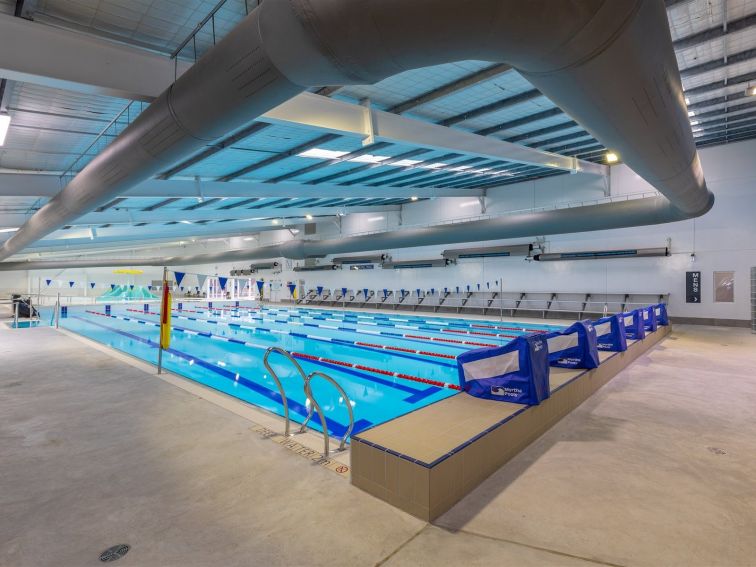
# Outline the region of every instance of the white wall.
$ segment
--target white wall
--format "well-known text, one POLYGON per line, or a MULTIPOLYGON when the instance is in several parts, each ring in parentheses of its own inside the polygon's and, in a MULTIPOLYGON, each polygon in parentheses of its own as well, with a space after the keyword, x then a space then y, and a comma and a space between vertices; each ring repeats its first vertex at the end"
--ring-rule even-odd
MULTIPOLYGON (((506 291, 530 291, 670 293, 670 309, 674 316, 744 320, 750 318, 750 267, 756 263, 756 140, 706 149, 700 152, 708 185, 716 196, 716 204, 710 212, 698 219, 663 225, 547 237, 547 249, 553 252, 665 246, 670 238, 673 255, 668 258, 649 258, 537 263, 516 258, 465 260, 452 267, 415 270, 380 270, 306 273, 307 286, 391 289, 424 289, 490 282, 502 277, 506 291), (713 303, 713 271, 735 271, 735 304, 713 303), (689 270, 702 271, 702 304, 685 304, 685 272, 689 270), (695 263, 689 257, 695 250, 695 263)), ((575 174, 491 189, 486 200, 488 214, 549 205, 555 202, 598 199, 604 196, 605 184, 598 178, 575 174)), ((405 206, 402 216, 404 226, 427 224, 481 213, 473 198, 447 198, 405 206)), ((611 195, 654 192, 651 187, 625 166, 612 167, 611 195)), ((380 229, 398 224, 398 215, 384 213, 380 215, 354 215, 344 219, 342 234, 380 229), (381 222, 365 222, 368 216, 386 216, 381 222)), ((389 251, 395 259, 436 258, 445 246, 389 251)), ((532 242, 532 238, 505 241, 490 241, 482 244, 532 242)), ((283 277, 295 279, 303 274, 287 273, 283 277)), ((475 246, 472 242, 457 247, 475 246)))
MULTIPOLYGON (((492 283, 501 277, 507 291, 530 291, 670 293, 670 309, 673 316, 745 320, 750 317, 750 269, 756 262, 756 140, 705 149, 700 152, 708 185, 716 196, 716 204, 710 212, 698 219, 663 225, 546 237, 546 248, 552 252, 665 246, 670 238, 673 255, 668 258, 650 258, 538 263, 516 258, 465 260, 452 267, 414 270, 376 270, 297 273, 286 269, 279 275, 260 274, 267 279, 306 280, 307 288, 315 286, 382 289, 428 289, 492 283), (732 269, 736 274, 735 286, 736 300, 733 304, 713 303, 712 272, 732 269), (685 304, 685 272, 689 270, 702 271, 702 304, 685 304), (695 263, 691 263, 690 254, 695 250, 695 263)), ((602 198, 607 186, 598 176, 566 175, 489 190, 486 200, 488 214, 602 198)), ((400 213, 368 213, 343 217, 340 229, 334 221, 317 225, 319 238, 405 226, 421 225, 481 214, 475 198, 437 198, 408 205, 400 213), (380 216, 385 219, 371 223, 368 219, 380 216)), ((191 254, 223 249, 266 245, 294 238, 288 230, 261 233, 254 242, 240 238, 188 243, 180 248, 164 248, 134 252, 135 257, 173 254, 191 254)), ((102 281, 117 283, 111 269, 30 272, 29 279, 35 290, 37 278, 46 279, 102 281)), ((652 188, 624 165, 612 167, 611 194, 616 195, 655 192, 652 188)), ((437 258, 445 246, 387 251, 396 259, 437 258)), ((185 271, 223 274, 244 265, 219 264, 210 266, 187 266, 185 271)), ((160 277, 160 268, 145 268, 145 274, 129 282, 142 285, 160 277)), ((24 273, 0 273, 0 289, 25 279, 24 273)), ((517 240, 462 244, 458 247, 504 243, 533 242, 533 237, 517 240)), ((284 267, 297 264, 280 259, 284 267)))

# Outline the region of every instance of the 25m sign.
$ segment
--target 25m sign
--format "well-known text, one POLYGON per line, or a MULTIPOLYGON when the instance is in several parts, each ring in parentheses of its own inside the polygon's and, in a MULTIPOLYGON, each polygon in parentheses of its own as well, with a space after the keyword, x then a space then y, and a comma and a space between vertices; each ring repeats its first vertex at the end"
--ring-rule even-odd
POLYGON ((688 271, 686 274, 686 303, 701 303, 701 271, 688 271))

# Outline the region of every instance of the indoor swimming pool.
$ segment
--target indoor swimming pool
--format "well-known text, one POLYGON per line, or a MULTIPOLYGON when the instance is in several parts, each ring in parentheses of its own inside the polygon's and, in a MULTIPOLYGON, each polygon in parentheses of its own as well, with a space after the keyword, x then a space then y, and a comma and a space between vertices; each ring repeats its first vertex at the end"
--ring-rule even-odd
MULTIPOLYGON (((282 416, 283 408, 277 385, 264 366, 263 358, 268 347, 280 347, 291 353, 306 373, 320 371, 334 378, 347 394, 354 413, 354 434, 458 393, 456 355, 471 349, 502 345, 518 335, 556 330, 563 327, 482 320, 300 308, 287 306, 223 305, 215 304, 210 308, 206 302, 184 302, 180 310, 175 303, 172 313, 172 336, 170 349, 163 354, 163 365, 167 370, 282 416)), ((158 304, 71 306, 60 322, 61 327, 153 364, 157 364, 159 325, 158 304)), ((302 380, 290 362, 280 355, 272 354, 270 361, 285 390, 292 420, 301 424, 308 412, 309 402, 304 394, 302 380)), ((335 388, 324 380, 313 380, 313 396, 323 408, 331 435, 342 437, 347 430, 349 419, 346 403, 335 388)), ((316 418, 309 424, 320 431, 320 424, 316 418)))

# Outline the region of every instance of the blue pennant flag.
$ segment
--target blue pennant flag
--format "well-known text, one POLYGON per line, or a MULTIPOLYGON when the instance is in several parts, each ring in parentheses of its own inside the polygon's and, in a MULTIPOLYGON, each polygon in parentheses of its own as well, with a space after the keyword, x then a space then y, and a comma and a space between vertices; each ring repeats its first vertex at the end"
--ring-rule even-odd
POLYGON ((416 290, 416 291, 418 298, 420 295, 421 291, 418 287, 416 290))
POLYGON ((386 298, 388 294, 388 290, 387 289, 383 289, 384 299, 386 298))
POLYGON ((256 285, 258 290, 258 292, 262 292, 264 285, 265 282, 261 280, 260 281, 256 281, 256 285))
POLYGON ((75 282, 73 281, 69 281, 69 287, 72 288, 75 284, 75 282))
POLYGON ((470 286, 469 283, 466 287, 467 292, 471 291, 470 290, 470 286))
POLYGON ((94 289, 94 288, 96 284, 95 282, 90 282, 90 288, 93 289, 94 289))
POLYGON ((151 291, 153 287, 152 285, 148 285, 148 290, 151 291))
POLYGON ((186 273, 182 272, 174 271, 177 286, 178 285, 180 285, 185 277, 186 273))
POLYGON ((180 291, 184 292, 182 291, 184 291, 184 286, 180 286, 180 291))
POLYGON ((345 287, 340 288, 342 289, 342 297, 346 296, 347 292, 347 288, 345 287))
POLYGON ((130 290, 133 290, 135 286, 133 285, 135 284, 130 284, 129 286, 130 290))
POLYGON ((431 295, 434 295, 435 293, 435 288, 431 288, 431 295))
POLYGON ((296 289, 296 284, 292 283, 291 283, 287 286, 290 292, 290 294, 293 298, 294 293, 296 289))
POLYGON ((477 290, 479 291, 481 286, 480 283, 477 283, 477 290))
POLYGON ((44 280, 46 281, 46 285, 49 286, 53 282, 51 281, 53 280, 49 279, 44 280))
POLYGON ((458 287, 460 286, 456 286, 456 293, 459 293, 460 288, 458 287))
POLYGON ((324 287, 322 286, 317 286, 317 294, 320 295, 322 294, 324 287))
POLYGON ((486 282, 487 289, 490 289, 490 282, 486 282))
POLYGON ((369 292, 368 288, 364 288, 363 291, 365 299, 366 298, 368 297, 368 292, 369 292))
POLYGON ((112 292, 115 289, 116 285, 117 284, 110 284, 111 290, 112 292))
POLYGON ((229 278, 223 277, 218 277, 219 284, 222 290, 225 292, 228 279, 229 278))

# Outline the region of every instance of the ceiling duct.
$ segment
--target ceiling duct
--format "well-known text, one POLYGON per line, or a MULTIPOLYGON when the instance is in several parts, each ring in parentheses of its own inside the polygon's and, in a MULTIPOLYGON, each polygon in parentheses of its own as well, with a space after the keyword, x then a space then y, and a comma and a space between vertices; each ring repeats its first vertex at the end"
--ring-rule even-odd
MULTIPOLYGON (((598 223, 604 228, 645 225, 700 216, 711 208, 714 198, 707 188, 693 140, 664 5, 660 0, 469 0, 461 11, 458 0, 266 0, 163 93, 59 193, 31 217, 0 249, 0 261, 125 192, 132 186, 155 175, 216 140, 237 131, 262 114, 313 85, 371 84, 405 70, 461 60, 480 60, 508 63, 606 146, 617 152, 625 163, 669 199, 636 205, 648 213, 626 217, 621 202, 606 207, 609 222, 593 223, 597 208, 589 207, 552 211, 550 217, 564 232, 589 230, 598 223), (587 228, 573 221, 578 214, 587 228)), ((507 221, 477 240, 491 240, 547 233, 524 221, 514 231, 507 221)), ((347 239, 355 245, 326 249, 326 254, 393 248, 378 245, 391 238, 384 234, 369 247, 357 239, 347 239)), ((435 229, 440 239, 429 244, 449 244, 446 231, 435 229)), ((259 257, 254 250, 237 252, 242 259, 259 257)), ((159 263, 188 264, 189 260, 173 257, 159 263)), ((307 243, 317 248, 330 240, 307 243)))
POLYGON ((380 254, 378 255, 358 256, 338 257, 332 258, 332 263, 339 265, 373 264, 383 263, 385 261, 389 258, 389 254, 380 254))
POLYGON ((537 261, 554 261, 577 260, 611 259, 628 258, 651 257, 663 257, 670 256, 670 251, 668 247, 660 247, 656 248, 634 249, 599 251, 590 251, 555 253, 547 253, 534 255, 533 259, 537 261))
POLYGON ((250 264, 250 272, 255 273, 262 270, 275 270, 280 268, 280 263, 276 261, 271 262, 266 262, 254 264, 250 264))
POLYGON ((341 268, 341 266, 329 264, 324 265, 304 266, 298 266, 293 268, 293 271, 298 272, 319 271, 336 270, 341 268))
POLYGON ((522 244, 524 245, 503 246, 481 247, 445 250, 442 253, 442 257, 456 260, 459 259, 469 259, 493 257, 529 256, 533 249, 533 244, 522 244))
POLYGON ((386 262, 382 265, 383 269, 416 269, 423 268, 444 267, 455 262, 449 259, 429 259, 427 260, 414 260, 408 261, 386 262))

